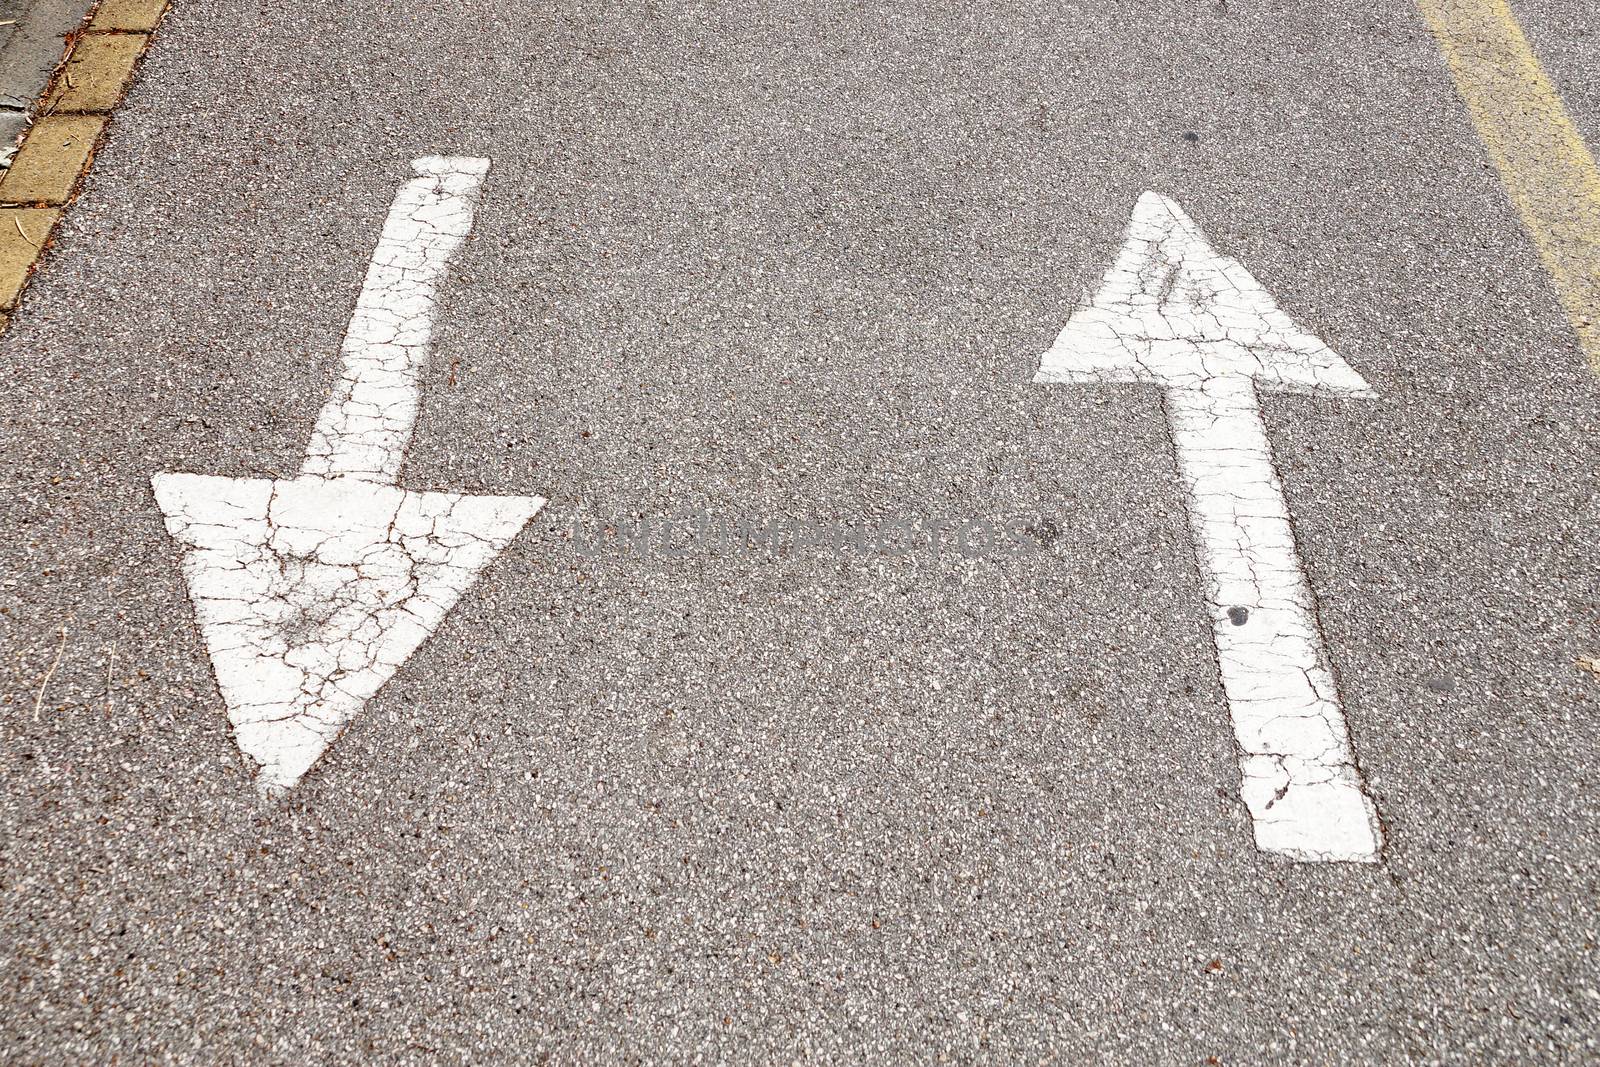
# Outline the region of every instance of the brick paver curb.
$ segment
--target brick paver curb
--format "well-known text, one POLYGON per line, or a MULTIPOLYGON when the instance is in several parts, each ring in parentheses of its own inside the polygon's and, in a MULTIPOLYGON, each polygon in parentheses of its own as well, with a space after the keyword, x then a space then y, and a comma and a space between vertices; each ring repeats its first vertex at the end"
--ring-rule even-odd
POLYGON ((29 131, 10 168, 0 179, 0 330, 5 324, 50 242, 53 228, 74 198, 108 124, 170 0, 101 0, 80 32, 74 36, 64 60, 44 94, 39 118, 29 131))

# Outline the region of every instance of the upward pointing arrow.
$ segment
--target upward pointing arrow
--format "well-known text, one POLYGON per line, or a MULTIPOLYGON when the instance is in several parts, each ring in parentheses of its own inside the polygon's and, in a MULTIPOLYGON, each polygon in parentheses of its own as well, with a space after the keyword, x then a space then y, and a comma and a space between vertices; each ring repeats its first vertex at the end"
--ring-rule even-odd
POLYGON ((1301 330, 1238 262, 1217 253, 1177 203, 1148 191, 1138 201, 1122 249, 1090 305, 1076 312, 1042 360, 1035 381, 1047 383, 1143 382, 1162 386, 1180 474, 1188 491, 1190 519, 1204 576, 1223 686, 1241 755, 1242 793, 1260 849, 1304 861, 1377 861, 1382 847, 1381 827, 1352 755, 1345 719, 1324 648, 1259 406, 1256 388, 1371 396, 1367 382, 1326 345, 1301 330))
POLYGON ((438 281, 472 226, 475 195, 490 163, 485 159, 427 157, 412 164, 417 175, 402 186, 391 207, 343 343, 341 378, 320 413, 300 476, 292 479, 229 478, 177 473, 156 474, 151 481, 170 534, 184 546, 184 573, 238 745, 257 764, 257 785, 269 796, 291 788, 439 623, 480 573, 543 505, 544 499, 409 491, 397 487, 417 416, 420 377, 429 360, 438 281))

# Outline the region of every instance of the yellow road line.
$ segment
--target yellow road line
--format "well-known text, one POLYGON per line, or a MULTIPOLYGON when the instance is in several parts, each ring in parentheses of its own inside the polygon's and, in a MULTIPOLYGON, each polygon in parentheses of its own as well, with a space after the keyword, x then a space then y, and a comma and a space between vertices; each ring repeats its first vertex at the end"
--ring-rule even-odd
POLYGON ((1442 49, 1460 94, 1512 200, 1535 241, 1592 368, 1600 374, 1600 169, 1531 49, 1506 0, 1416 0, 1442 49))

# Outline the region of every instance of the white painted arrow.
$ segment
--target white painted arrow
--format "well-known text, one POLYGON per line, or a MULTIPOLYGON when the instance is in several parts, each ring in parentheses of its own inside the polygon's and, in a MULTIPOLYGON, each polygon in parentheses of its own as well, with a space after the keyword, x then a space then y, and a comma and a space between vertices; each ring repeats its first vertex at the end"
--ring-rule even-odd
POLYGON ((1256 843, 1261 850, 1304 861, 1377 861, 1382 847, 1381 828, 1352 754, 1346 723, 1315 617, 1313 598, 1299 562, 1290 520, 1255 388, 1372 396, 1366 381, 1328 347, 1299 328, 1238 262, 1218 254, 1177 204, 1148 191, 1138 201, 1123 247, 1089 307, 1076 312, 1042 361, 1035 381, 1049 383, 1142 382, 1162 386, 1180 473, 1188 489, 1190 518, 1207 586, 1220 672, 1241 756, 1242 796, 1253 820, 1256 843))
POLYGON ((475 196, 490 163, 484 159, 428 157, 414 161, 416 176, 403 185, 390 208, 342 347, 342 377, 320 414, 300 476, 292 479, 229 478, 175 473, 156 474, 151 481, 171 535, 184 546, 184 574, 239 748, 258 764, 257 784, 269 796, 292 787, 420 644, 432 633, 467 588, 545 502, 540 497, 496 497, 402 490, 397 485, 417 416, 420 377, 430 357, 437 287, 450 258, 472 229, 475 196))

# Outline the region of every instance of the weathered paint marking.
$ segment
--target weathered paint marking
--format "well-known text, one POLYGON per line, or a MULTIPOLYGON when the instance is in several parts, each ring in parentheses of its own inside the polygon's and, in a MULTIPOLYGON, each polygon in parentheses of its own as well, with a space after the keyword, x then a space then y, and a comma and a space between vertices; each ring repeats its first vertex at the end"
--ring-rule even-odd
POLYGON ((418 176, 404 184, 390 210, 343 346, 343 373, 317 424, 302 473, 295 479, 257 479, 162 473, 151 479, 170 534, 184 547, 184 573, 238 746, 258 764, 257 784, 268 795, 291 788, 449 612, 459 598, 545 502, 540 497, 493 497, 404 490, 396 487, 417 415, 420 375, 430 355, 437 286, 450 258, 472 229, 474 195, 488 167, 488 160, 426 158, 414 163, 418 176))
POLYGON ((1300 861, 1377 861, 1383 844, 1379 822, 1355 764, 1343 712, 1325 652, 1260 410, 1256 388, 1371 396, 1367 382, 1323 343, 1301 331, 1239 263, 1215 252, 1194 223, 1173 202, 1148 191, 1138 201, 1125 243, 1090 306, 1076 312, 1042 361, 1035 381, 1050 383, 1142 382, 1162 386, 1180 474, 1188 491, 1190 519, 1205 580, 1221 677, 1241 755, 1242 797, 1252 816, 1257 847, 1300 861))
POLYGON ((321 409, 301 472, 325 477, 346 476, 393 485, 400 475, 418 411, 420 377, 429 360, 437 288, 448 262, 466 238, 473 224, 475 196, 490 163, 486 159, 429 157, 413 162, 418 176, 402 186, 390 210, 373 256, 342 346, 342 374, 329 401, 321 409))
POLYGON ((1459 93, 1498 173, 1536 244, 1591 367, 1600 374, 1600 168, 1530 46, 1506 0, 1417 0, 1420 10, 1441 47, 1459 93))

